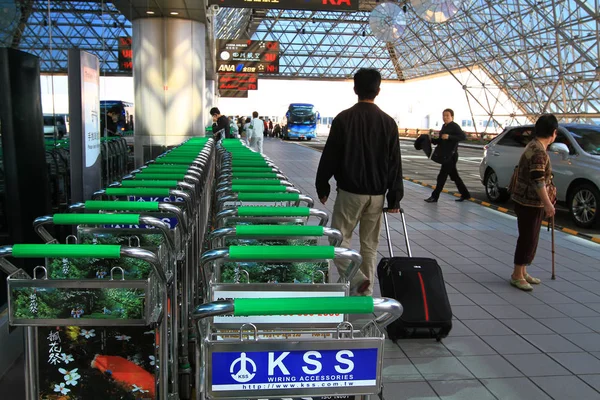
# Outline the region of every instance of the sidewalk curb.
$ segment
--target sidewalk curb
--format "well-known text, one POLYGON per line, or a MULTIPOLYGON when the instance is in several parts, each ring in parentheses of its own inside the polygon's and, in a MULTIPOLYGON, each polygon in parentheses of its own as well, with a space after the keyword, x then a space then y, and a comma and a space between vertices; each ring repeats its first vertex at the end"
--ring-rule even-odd
MULTIPOLYGON (((555 224, 555 230, 585 239, 586 239, 595 243, 600 244, 600 238, 599 238, 564 227, 555 224)), ((470 198, 466 200, 494 210, 516 217, 516 214, 512 211, 504 207, 498 206, 485 201, 473 198, 470 198)), ((407 177, 403 177, 404 180, 426 187, 433 189, 435 188, 435 186, 407 177)), ((461 197, 460 193, 443 189, 442 192, 445 193, 450 194, 456 197, 461 197)), ((548 226, 548 222, 543 220, 542 225, 544 226, 548 226)))

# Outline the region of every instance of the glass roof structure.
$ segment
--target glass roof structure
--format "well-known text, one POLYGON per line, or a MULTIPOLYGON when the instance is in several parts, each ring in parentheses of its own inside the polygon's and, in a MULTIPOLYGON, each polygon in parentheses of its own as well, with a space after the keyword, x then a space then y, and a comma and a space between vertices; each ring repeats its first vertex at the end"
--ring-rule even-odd
MULTIPOLYGON (((470 99, 484 106, 493 120, 498 89, 509 96, 520 108, 519 116, 532 117, 543 112, 551 112, 568 121, 600 122, 600 0, 458 0, 450 1, 428 0, 401 0, 394 2, 404 11, 406 27, 392 42, 383 42, 374 35, 369 26, 369 14, 380 2, 372 0, 360 0, 358 12, 339 12, 221 8, 215 15, 209 15, 209 26, 214 27, 215 38, 232 39, 276 40, 280 42, 280 78, 348 79, 361 67, 378 68, 385 79, 402 81, 442 73, 451 73, 460 83, 470 99), (420 12, 428 1, 433 4, 452 3, 455 13, 443 23, 433 13, 417 15, 415 6, 420 12), (483 71, 491 79, 484 81, 480 78, 483 71), (467 74, 454 74, 458 70, 471 72, 467 74)), ((119 74, 117 62, 117 37, 131 35, 131 24, 111 2, 71 1, 0 0, 0 9, 12 3, 17 5, 16 12, 0 12, 0 42, 41 56, 43 72, 65 72, 68 47, 80 47, 98 55, 106 74, 119 74)))

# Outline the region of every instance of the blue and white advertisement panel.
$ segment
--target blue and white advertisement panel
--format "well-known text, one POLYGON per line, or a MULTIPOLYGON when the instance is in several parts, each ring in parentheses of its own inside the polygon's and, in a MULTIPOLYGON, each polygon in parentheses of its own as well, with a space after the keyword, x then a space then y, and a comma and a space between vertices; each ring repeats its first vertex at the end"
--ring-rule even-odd
POLYGON ((302 394, 351 393, 357 394, 377 392, 378 378, 379 349, 375 343, 373 348, 362 348, 276 351, 212 352, 212 363, 211 391, 217 398, 222 393, 224 398, 227 392, 245 392, 260 391, 266 397, 273 397, 268 393, 287 394, 291 397, 302 394))

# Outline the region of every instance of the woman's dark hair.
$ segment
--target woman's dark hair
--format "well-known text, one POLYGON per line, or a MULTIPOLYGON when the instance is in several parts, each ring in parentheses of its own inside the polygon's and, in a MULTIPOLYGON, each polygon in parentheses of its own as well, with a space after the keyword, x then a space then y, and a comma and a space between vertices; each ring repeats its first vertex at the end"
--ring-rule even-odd
POLYGON ((535 125, 534 134, 533 132, 534 137, 546 138, 551 137, 556 129, 558 129, 558 121, 556 117, 552 114, 545 114, 540 116, 537 121, 535 125))
POLYGON ((375 69, 371 69, 361 68, 354 76, 354 90, 357 95, 359 100, 373 100, 378 95, 380 87, 381 80, 381 76, 379 72, 375 69))

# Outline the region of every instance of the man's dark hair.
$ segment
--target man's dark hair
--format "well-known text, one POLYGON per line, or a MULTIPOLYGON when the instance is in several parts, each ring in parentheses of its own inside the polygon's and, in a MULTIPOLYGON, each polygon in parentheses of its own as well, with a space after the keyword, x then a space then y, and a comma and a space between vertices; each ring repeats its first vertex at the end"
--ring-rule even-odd
POLYGON ((537 121, 535 125, 534 134, 535 137, 546 138, 551 137, 556 129, 558 129, 558 121, 556 117, 552 114, 545 114, 540 116, 537 121))
POLYGON ((359 100, 373 100, 378 95, 380 87, 381 81, 381 74, 375 69, 360 68, 354 76, 354 90, 357 95, 359 100))
POLYGON ((209 112, 211 116, 215 115, 219 115, 221 114, 220 110, 216 107, 212 107, 214 108, 211 108, 210 112, 209 112))
POLYGON ((454 111, 452 109, 448 108, 446 109, 445 110, 444 108, 443 113, 447 112, 450 113, 451 116, 454 117, 454 111))
POLYGON ((245 120, 246 124, 247 123, 251 122, 251 118, 249 117, 248 116, 245 120))
POLYGON ((254 111, 252 114, 254 118, 257 118, 259 115, 257 111, 254 111))

